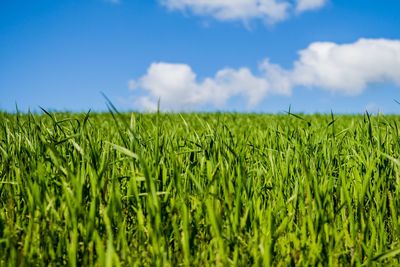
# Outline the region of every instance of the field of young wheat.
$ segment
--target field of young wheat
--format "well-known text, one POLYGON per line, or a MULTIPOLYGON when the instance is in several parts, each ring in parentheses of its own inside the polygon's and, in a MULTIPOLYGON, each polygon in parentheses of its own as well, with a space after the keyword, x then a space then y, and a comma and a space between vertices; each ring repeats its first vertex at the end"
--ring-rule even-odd
POLYGON ((112 109, 109 113, 99 114, 46 113, 39 114, 0 114, 0 266, 283 266, 294 265, 353 266, 381 264, 394 267, 400 263, 400 117, 377 115, 317 115, 193 114, 120 114, 112 109))

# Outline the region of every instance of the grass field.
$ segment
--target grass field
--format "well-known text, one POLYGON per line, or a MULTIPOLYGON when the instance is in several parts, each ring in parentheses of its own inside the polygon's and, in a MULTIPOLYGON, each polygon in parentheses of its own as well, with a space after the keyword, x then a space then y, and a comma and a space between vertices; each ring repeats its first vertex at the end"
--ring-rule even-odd
POLYGON ((334 266, 372 266, 376 265, 395 266, 400 264, 400 116, 300 115, 178 114, 120 114, 115 112, 104 114, 77 114, 57 113, 38 115, 0 113, 0 266, 252 266, 325 265, 334 266))

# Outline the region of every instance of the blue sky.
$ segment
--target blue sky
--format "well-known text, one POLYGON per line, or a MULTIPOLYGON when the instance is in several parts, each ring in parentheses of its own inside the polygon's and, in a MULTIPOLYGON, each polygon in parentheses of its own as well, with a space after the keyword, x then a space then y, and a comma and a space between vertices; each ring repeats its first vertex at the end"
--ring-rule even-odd
POLYGON ((291 106, 293 111, 310 113, 317 112, 362 113, 367 109, 372 112, 399 113, 400 107, 393 99, 400 100, 400 23, 399 17, 400 1, 396 0, 214 0, 34 0, 0 0, 0 110, 15 111, 16 104, 22 110, 38 110, 40 106, 51 110, 86 111, 90 109, 97 111, 106 110, 105 101, 100 92, 104 92, 120 110, 152 110, 159 99, 164 110, 263 112, 284 112, 291 106))

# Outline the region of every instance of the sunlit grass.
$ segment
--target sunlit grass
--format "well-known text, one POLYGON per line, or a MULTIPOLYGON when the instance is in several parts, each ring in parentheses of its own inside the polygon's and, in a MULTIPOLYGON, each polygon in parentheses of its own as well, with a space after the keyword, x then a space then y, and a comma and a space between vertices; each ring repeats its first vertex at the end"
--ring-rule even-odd
POLYGON ((391 116, 263 115, 215 114, 120 114, 112 110, 109 114, 0 114, 0 266, 180 266, 249 266, 326 265, 337 266, 385 264, 395 266, 400 264, 400 146, 399 117, 391 116))

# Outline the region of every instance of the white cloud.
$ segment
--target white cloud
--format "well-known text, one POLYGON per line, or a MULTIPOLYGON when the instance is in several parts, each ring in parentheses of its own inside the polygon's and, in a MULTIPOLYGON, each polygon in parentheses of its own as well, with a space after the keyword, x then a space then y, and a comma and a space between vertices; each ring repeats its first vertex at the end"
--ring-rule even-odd
POLYGON ((296 6, 293 5, 292 0, 160 0, 161 4, 171 10, 188 11, 196 15, 205 16, 211 16, 216 19, 223 21, 232 20, 237 20, 248 21, 254 19, 261 19, 270 24, 285 20, 292 14, 294 9, 299 13, 309 10, 320 8, 326 4, 327 0, 297 0, 296 6))
POLYGON ((300 59, 296 61, 290 75, 292 87, 300 85, 311 87, 318 87, 333 91, 340 91, 349 94, 357 94, 362 92, 370 83, 389 82, 393 82, 400 85, 400 41, 383 39, 361 39, 354 43, 341 45, 328 42, 320 42, 312 43, 307 49, 300 51, 300 59))
POLYGON ((326 5, 327 1, 328 0, 297 0, 296 9, 297 12, 303 12, 309 10, 313 10, 318 9, 326 5))
POLYGON ((237 70, 228 68, 223 69, 217 72, 215 77, 207 78, 200 82, 197 81, 196 75, 188 65, 184 64, 175 64, 159 62, 151 64, 146 74, 137 81, 130 81, 130 89, 135 90, 138 88, 142 89, 145 95, 140 97, 135 103, 137 107, 147 110, 153 110, 157 107, 156 103, 160 98, 161 106, 164 110, 186 110, 195 109, 203 105, 211 104, 217 107, 223 107, 231 97, 241 95, 245 97, 250 105, 256 105, 259 100, 263 98, 268 89, 268 83, 266 79, 260 78, 253 75, 249 69, 243 68, 237 70))
POLYGON ((278 65, 272 63, 266 58, 259 67, 259 72, 255 74, 245 67, 237 69, 225 68, 217 72, 214 77, 209 77, 199 81, 190 66, 183 64, 175 64, 160 62, 152 64, 148 69, 147 74, 135 81, 130 81, 130 88, 140 91, 142 96, 135 102, 136 107, 152 110, 157 107, 156 103, 160 98, 162 110, 193 110, 206 105, 212 105, 218 108, 224 108, 226 104, 232 97, 239 96, 243 98, 243 102, 249 107, 255 106, 269 94, 290 95, 294 87, 300 86, 316 88, 349 95, 359 94, 372 83, 392 82, 400 87, 400 41, 383 39, 361 39, 354 43, 346 44, 338 44, 330 42, 316 42, 309 45, 309 47, 299 52, 299 59, 294 62, 292 69, 285 69, 278 65))

